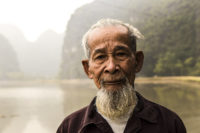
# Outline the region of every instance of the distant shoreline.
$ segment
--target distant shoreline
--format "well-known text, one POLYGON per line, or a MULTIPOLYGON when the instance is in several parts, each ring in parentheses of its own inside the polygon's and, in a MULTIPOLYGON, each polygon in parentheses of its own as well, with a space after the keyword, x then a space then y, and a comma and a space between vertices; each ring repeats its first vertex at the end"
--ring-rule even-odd
POLYGON ((167 82, 173 82, 171 83, 176 82, 191 82, 200 83, 200 76, 168 76, 162 77, 156 76, 154 77, 137 77, 136 80, 137 83, 144 82, 156 82, 154 83, 158 82, 162 82, 160 83, 167 82))
MULTIPOLYGON (((19 87, 28 86, 51 86, 56 85, 73 84, 77 83, 82 84, 93 83, 93 81, 89 79, 74 79, 60 80, 54 79, 52 80, 7 80, 9 81, 4 80, 0 80, 0 88, 5 87, 11 87, 15 86, 19 87)), ((136 84, 146 84, 151 83, 155 84, 170 83, 182 83, 186 84, 188 83, 192 83, 196 84, 200 86, 200 76, 173 76, 159 77, 155 76, 157 77, 136 77, 136 84)))

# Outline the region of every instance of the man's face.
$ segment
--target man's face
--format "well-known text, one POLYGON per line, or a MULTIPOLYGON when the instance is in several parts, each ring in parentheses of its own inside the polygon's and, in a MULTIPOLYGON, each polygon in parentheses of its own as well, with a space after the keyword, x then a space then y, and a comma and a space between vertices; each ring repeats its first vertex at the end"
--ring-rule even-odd
POLYGON ((93 79, 95 83, 98 88, 104 87, 108 90, 113 90, 122 88, 122 86, 126 84, 126 79, 128 79, 128 81, 132 86, 134 85, 135 73, 139 71, 140 71, 142 64, 143 59, 143 55, 142 52, 137 53, 132 51, 130 45, 132 45, 128 35, 127 29, 125 27, 121 26, 108 26, 110 27, 98 28, 94 29, 90 35, 89 34, 88 42, 90 50, 90 56, 89 60, 85 60, 82 62, 85 70, 89 78, 93 79), (137 59, 137 55, 139 55, 138 57, 137 59))

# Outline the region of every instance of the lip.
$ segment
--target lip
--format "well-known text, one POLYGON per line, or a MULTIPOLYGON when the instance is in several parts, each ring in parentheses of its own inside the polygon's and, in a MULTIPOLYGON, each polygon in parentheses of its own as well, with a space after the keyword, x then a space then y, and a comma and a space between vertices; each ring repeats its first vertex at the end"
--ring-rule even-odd
POLYGON ((109 81, 104 81, 104 85, 112 85, 121 84, 125 81, 122 79, 121 80, 117 80, 109 81))

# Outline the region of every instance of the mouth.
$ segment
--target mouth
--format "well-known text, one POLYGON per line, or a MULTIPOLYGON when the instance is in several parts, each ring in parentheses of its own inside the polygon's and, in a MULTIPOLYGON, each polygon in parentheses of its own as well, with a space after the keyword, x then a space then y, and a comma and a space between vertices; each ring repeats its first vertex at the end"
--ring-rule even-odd
POLYGON ((115 85, 122 84, 126 81, 123 79, 118 80, 106 81, 103 82, 104 85, 115 85))

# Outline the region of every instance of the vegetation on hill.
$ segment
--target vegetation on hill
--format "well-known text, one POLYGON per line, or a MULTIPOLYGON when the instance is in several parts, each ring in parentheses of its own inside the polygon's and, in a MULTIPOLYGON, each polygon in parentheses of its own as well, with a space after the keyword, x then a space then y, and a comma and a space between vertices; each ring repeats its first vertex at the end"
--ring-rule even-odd
POLYGON ((186 75, 200 75, 200 38, 199 40, 200 32, 200 2, 196 0, 189 1, 186 0, 172 1, 165 6, 160 14, 162 14, 158 19, 148 18, 143 28, 141 25, 141 29, 144 34, 146 39, 143 41, 139 47, 145 52, 145 59, 144 66, 142 74, 149 76, 157 75, 162 76, 170 76, 179 75, 177 76, 186 75), (166 11, 170 10, 170 12, 166 11))
POLYGON ((135 26, 144 34, 145 38, 144 40, 138 42, 138 49, 144 51, 145 59, 143 69, 140 75, 145 76, 152 76, 156 75, 161 76, 172 76, 177 75, 181 76, 186 75, 200 76, 200 27, 200 0, 194 0, 189 1, 185 0, 154 0, 149 1, 141 0, 136 0, 132 1, 126 0, 98 0, 79 8, 71 17, 66 29, 62 57, 62 62, 60 74, 60 78, 85 78, 81 64, 81 60, 84 56, 83 51, 80 45, 82 36, 88 29, 93 24, 98 20, 102 18, 111 18, 118 19, 130 23, 135 26))

